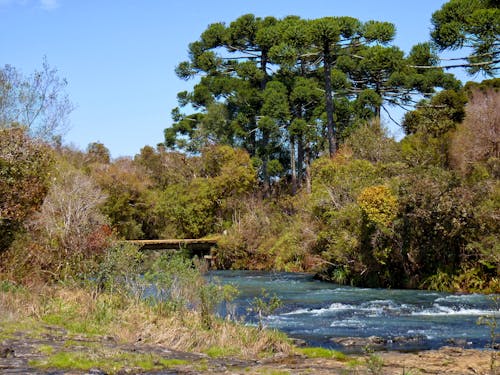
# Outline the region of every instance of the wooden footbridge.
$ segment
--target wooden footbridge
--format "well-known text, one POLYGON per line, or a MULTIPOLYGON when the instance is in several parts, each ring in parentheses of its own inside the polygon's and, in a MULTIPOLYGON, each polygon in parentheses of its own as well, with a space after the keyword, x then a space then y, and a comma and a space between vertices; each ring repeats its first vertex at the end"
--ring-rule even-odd
POLYGON ((133 244, 138 246, 140 251, 153 250, 186 250, 194 256, 196 255, 208 259, 212 259, 211 249, 217 246, 218 240, 217 238, 212 238, 208 239, 168 239, 146 240, 128 240, 122 242, 133 244))
POLYGON ((124 242, 138 245, 140 250, 177 250, 184 249, 198 251, 210 251, 211 248, 217 246, 218 239, 159 239, 155 240, 128 240, 124 242))

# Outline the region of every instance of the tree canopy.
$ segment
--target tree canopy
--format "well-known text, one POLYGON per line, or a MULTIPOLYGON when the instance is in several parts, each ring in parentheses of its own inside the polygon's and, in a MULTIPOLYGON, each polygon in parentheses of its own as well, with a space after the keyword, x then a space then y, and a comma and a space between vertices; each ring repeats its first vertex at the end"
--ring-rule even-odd
POLYGON ((442 50, 466 49, 468 56, 466 66, 471 74, 481 71, 493 76, 497 73, 500 61, 500 3, 496 0, 450 0, 432 15, 433 28, 431 34, 432 40, 442 50))

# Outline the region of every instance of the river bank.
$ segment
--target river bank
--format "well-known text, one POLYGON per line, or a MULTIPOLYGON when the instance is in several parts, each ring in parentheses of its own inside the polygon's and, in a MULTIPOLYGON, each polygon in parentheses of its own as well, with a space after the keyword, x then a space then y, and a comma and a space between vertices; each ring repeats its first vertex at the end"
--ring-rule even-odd
MULTIPOLYGON (((362 355, 339 355, 334 358, 326 358, 325 351, 316 356, 312 351, 308 357, 297 349, 287 354, 277 353, 271 356, 255 359, 220 356, 211 354, 181 351, 158 345, 144 344, 139 341, 132 343, 120 343, 112 336, 69 335, 62 327, 47 325, 31 326, 30 329, 9 331, 10 338, 0 340, 0 373, 5 374, 24 374, 28 375, 43 374, 215 374, 273 374, 277 375, 296 374, 395 374, 444 374, 457 375, 474 374, 495 375, 500 374, 500 368, 497 363, 491 366, 492 357, 499 352, 445 347, 438 350, 424 351, 412 353, 390 352, 381 352, 362 355)), ((7 328, 3 324, 0 333, 4 336, 7 328)))

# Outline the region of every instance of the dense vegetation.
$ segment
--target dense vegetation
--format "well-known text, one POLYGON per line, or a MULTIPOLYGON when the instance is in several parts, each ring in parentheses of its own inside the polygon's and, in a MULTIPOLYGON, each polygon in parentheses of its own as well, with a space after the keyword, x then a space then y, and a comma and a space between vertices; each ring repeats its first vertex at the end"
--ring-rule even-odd
POLYGON ((58 135, 73 107, 64 93, 65 82, 45 62, 42 70, 27 78, 8 65, 0 71, 0 266, 2 278, 21 283, 100 280, 115 239, 193 238, 220 235, 216 258, 218 267, 317 272, 322 279, 353 285, 500 292, 500 246, 498 235, 500 194, 499 115, 498 43, 500 11, 495 1, 451 0, 433 15, 432 42, 417 45, 407 54, 392 43, 396 29, 391 23, 375 21, 362 22, 352 17, 326 17, 309 21, 292 15, 281 19, 243 15, 229 24, 213 23, 189 47, 189 60, 178 64, 177 73, 182 79, 197 79, 192 92, 178 93, 180 107, 195 109, 190 115, 174 108, 172 126, 165 130, 165 142, 154 147, 145 146, 132 158, 112 159, 106 146, 96 141, 83 152, 63 145, 58 135), (438 50, 466 47, 474 49, 461 66, 490 75, 491 79, 463 85, 440 64, 438 50), (402 125, 406 136, 398 142, 389 136, 379 117, 393 105, 409 109, 402 125))

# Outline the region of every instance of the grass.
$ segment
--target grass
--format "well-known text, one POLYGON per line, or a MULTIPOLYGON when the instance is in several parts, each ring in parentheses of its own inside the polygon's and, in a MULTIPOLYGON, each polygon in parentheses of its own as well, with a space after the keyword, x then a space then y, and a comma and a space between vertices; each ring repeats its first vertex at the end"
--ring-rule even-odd
POLYGON ((28 364, 33 367, 43 369, 80 370, 87 371, 93 368, 97 368, 109 374, 114 374, 129 369, 136 369, 146 371, 156 371, 188 364, 188 361, 177 359, 166 359, 154 354, 126 353, 122 352, 111 352, 103 350, 96 353, 68 352, 59 352, 49 355, 46 359, 40 360, 32 360, 28 364))
POLYGON ((250 327, 214 317, 211 329, 207 329, 200 314, 196 311, 186 310, 163 314, 158 314, 154 307, 141 300, 102 293, 96 295, 90 290, 60 286, 54 286, 32 290, 24 289, 22 293, 18 291, 5 291, 0 293, 0 339, 12 338, 16 331, 41 336, 45 334, 63 334, 67 340, 77 337, 87 337, 94 341, 101 336, 111 336, 119 343, 134 343, 138 340, 145 344, 162 345, 176 350, 204 352, 214 357, 227 356, 237 356, 243 358, 252 358, 266 356, 278 353, 291 353, 292 346, 284 334, 274 331, 260 331, 254 327, 250 327))
POLYGON ((54 351, 54 347, 50 345, 40 345, 37 349, 39 353, 46 355, 49 355, 53 353, 54 351))
POLYGON ((345 361, 348 359, 347 355, 341 352, 334 350, 318 347, 307 347, 305 348, 297 348, 298 352, 310 358, 316 358, 335 359, 341 361, 345 361))
POLYGON ((205 354, 212 358, 221 358, 233 356, 237 356, 240 352, 241 351, 237 348, 231 348, 215 346, 213 346, 204 351, 205 354))
POLYGON ((261 375, 290 375, 290 372, 286 370, 265 369, 264 369, 261 369, 257 372, 261 375))

